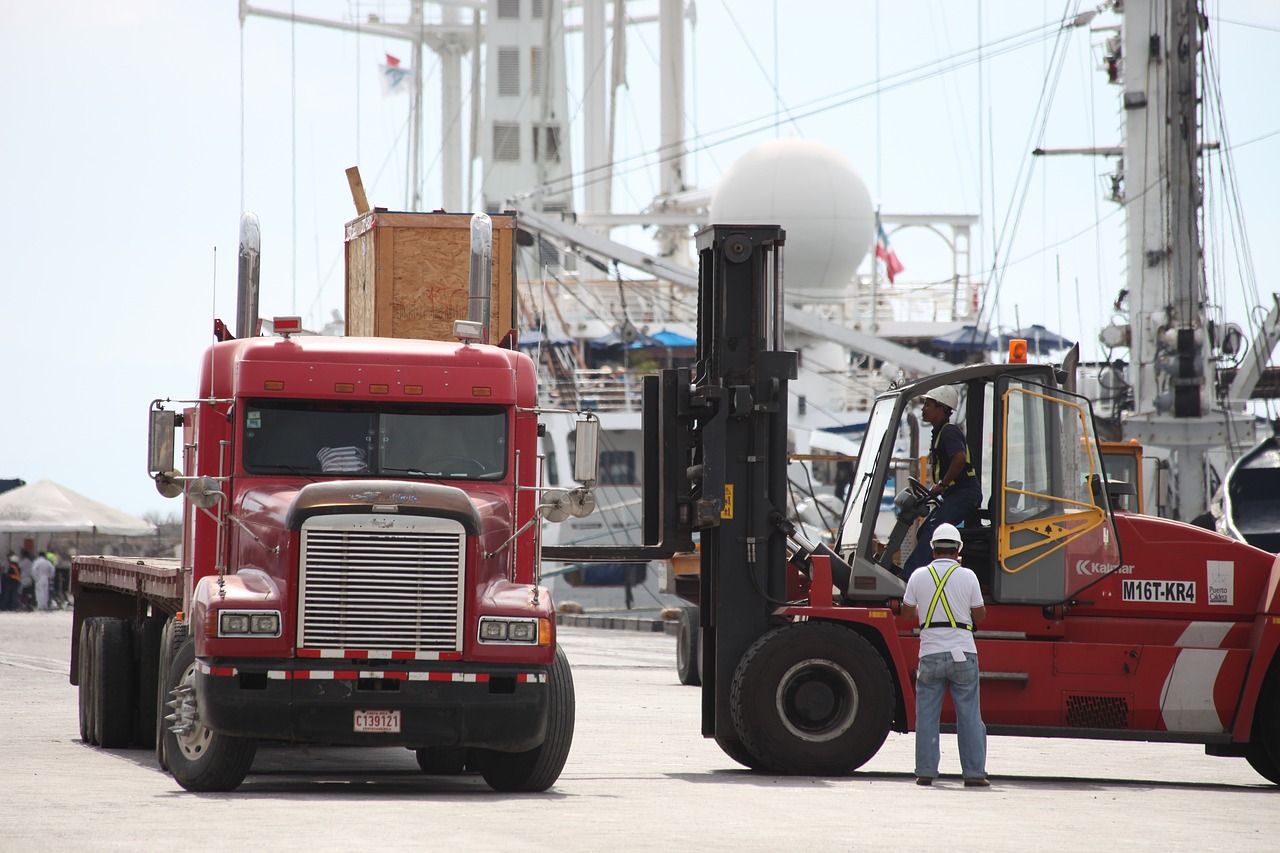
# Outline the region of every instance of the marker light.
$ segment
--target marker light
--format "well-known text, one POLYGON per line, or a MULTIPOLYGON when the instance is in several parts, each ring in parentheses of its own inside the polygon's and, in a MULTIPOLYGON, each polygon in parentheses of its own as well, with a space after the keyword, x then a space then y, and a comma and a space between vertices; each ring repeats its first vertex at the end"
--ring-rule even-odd
POLYGON ((274 332, 287 338, 291 334, 295 334, 302 331, 302 324, 300 316, 279 316, 273 318, 273 326, 274 332))
POLYGON ((1009 364, 1023 364, 1027 363, 1027 341, 1024 339, 1013 339, 1009 341, 1008 360, 1009 364))

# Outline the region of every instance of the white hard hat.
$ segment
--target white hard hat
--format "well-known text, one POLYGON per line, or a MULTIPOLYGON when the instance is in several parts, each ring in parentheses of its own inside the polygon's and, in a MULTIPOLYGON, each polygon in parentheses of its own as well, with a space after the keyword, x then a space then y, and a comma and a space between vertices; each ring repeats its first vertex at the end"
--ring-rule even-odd
POLYGON ((942 523, 934 531, 930 540, 930 545, 936 548, 937 546, 950 547, 955 547, 957 551, 961 550, 963 544, 960 533, 956 526, 949 523, 942 523))
POLYGON ((925 399, 931 399, 953 411, 957 409, 959 400, 958 393, 954 387, 943 385, 928 391, 921 396, 925 399))

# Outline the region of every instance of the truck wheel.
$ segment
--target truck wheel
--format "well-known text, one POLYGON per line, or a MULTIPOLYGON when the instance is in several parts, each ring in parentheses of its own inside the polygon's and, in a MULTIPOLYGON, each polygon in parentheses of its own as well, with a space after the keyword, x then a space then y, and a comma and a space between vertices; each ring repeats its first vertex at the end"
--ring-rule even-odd
POLYGON ((125 619, 103 618, 98 627, 95 646, 92 693, 95 725, 98 744, 105 748, 123 748, 129 745, 133 727, 134 691, 130 624, 125 619))
POLYGON ((165 755, 169 769, 177 782, 185 789, 198 792, 214 792, 231 791, 238 787, 250 770, 256 751, 256 741, 251 738, 237 737, 214 732, 201 724, 197 697, 194 686, 196 668, 194 639, 188 638, 182 643, 169 667, 168 683, 174 720, 164 731, 165 755))
POLYGON ((93 685, 94 675, 93 659, 96 645, 94 638, 100 618, 89 618, 82 623, 78 642, 78 691, 79 727, 82 742, 88 745, 95 745, 98 741, 94 715, 93 685))
POLYGON ((495 790, 507 792, 537 792, 547 790, 558 778, 567 759, 571 746, 575 720, 575 696, 571 670, 567 658, 561 648, 557 645, 555 659, 548 676, 549 706, 546 738, 540 746, 522 753, 504 753, 491 750, 477 750, 479 770, 486 782, 495 790))
POLYGON ((728 738, 717 734, 715 740, 725 754, 736 762, 752 770, 767 773, 778 773, 778 771, 765 765, 759 758, 750 753, 741 741, 728 738))
POLYGON ((154 748, 158 708, 157 696, 158 690, 158 670, 161 651, 160 643, 165 620, 160 617, 148 617, 143 619, 136 636, 137 649, 136 690, 136 702, 137 712, 132 738, 132 745, 144 748, 154 748))
POLYGON ((846 775, 873 757, 887 737, 894 708, 892 681, 883 659, 871 644, 853 630, 831 623, 805 622, 775 629, 758 639, 743 656, 736 669, 731 688, 731 709, 735 728, 746 750, 768 767, 793 775, 846 775))
POLYGON ((465 747, 428 747, 415 749, 417 761, 421 769, 425 773, 435 775, 457 775, 463 773, 466 768, 468 751, 465 747))
POLYGON ((178 650, 186 638, 186 624, 171 618, 164 621, 159 646, 159 657, 157 669, 157 689, 155 699, 155 719, 156 725, 153 736, 157 760, 161 770, 169 771, 165 749, 165 736, 169 723, 166 719, 169 709, 167 705, 169 698, 168 691, 170 687, 169 676, 170 666, 178 650))
POLYGON ((685 685, 696 686, 701 685, 700 668, 700 629, 697 608, 683 608, 679 613, 677 644, 677 671, 680 682, 685 685))

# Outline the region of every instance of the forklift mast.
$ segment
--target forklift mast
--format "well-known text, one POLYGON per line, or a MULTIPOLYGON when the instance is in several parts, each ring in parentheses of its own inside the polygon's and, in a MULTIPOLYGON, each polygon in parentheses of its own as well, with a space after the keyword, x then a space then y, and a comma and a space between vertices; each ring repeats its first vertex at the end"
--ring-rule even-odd
POLYGON ((700 540, 703 707, 703 736, 734 740, 729 694, 735 668, 750 645, 769 629, 772 611, 786 602, 787 539, 785 534, 788 382, 796 377, 798 354, 783 350, 782 254, 786 235, 781 227, 715 225, 699 231, 698 352, 685 410, 694 423, 691 433, 692 524, 700 540))

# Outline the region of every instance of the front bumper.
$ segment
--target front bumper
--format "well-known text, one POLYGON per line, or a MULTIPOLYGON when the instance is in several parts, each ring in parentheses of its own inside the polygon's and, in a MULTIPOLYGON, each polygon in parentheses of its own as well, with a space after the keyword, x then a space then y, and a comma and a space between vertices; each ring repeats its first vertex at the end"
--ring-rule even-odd
POLYGON ((534 665, 467 664, 438 662, 372 669, 346 668, 348 661, 318 662, 204 659, 197 661, 195 685, 200 721, 211 730, 231 735, 275 740, 346 745, 423 747, 430 746, 480 747, 508 752, 523 752, 541 744, 545 738, 549 701, 547 668, 534 665), (357 711, 401 711, 401 732, 395 733, 354 732, 354 716, 357 711))

